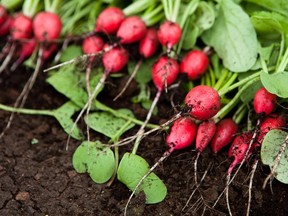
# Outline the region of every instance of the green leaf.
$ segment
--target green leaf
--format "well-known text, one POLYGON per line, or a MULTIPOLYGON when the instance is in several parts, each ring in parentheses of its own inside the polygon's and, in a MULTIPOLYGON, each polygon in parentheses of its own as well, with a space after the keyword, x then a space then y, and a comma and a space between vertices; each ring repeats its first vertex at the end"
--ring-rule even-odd
POLYGON ((243 103, 248 103, 253 100, 253 99, 255 95, 256 91, 262 87, 262 84, 260 80, 256 82, 255 82, 246 88, 241 95, 242 96, 240 96, 243 103))
MULTIPOLYGON (((48 83, 53 86, 56 90, 64 95, 71 100, 76 104, 81 107, 83 107, 86 103, 88 99, 88 95, 86 90, 85 77, 85 72, 77 71, 76 67, 73 64, 68 66, 63 67, 57 72, 52 73, 52 74, 47 80, 48 83)), ((90 80, 91 89, 93 92, 93 87, 98 83, 102 75, 103 74, 96 71, 91 72, 91 82, 90 80)), ((103 89, 101 88, 99 92, 103 89)))
MULTIPOLYGON (((118 180, 127 186, 130 190, 134 190, 136 186, 142 177, 148 172, 149 168, 149 164, 140 156, 129 153, 125 153, 119 165, 117 173, 118 180)), ((139 188, 139 189, 144 191, 146 198, 146 203, 149 204, 159 203, 159 202, 163 201, 167 194, 167 189, 164 183, 152 172, 143 182, 139 188)), ((138 193, 141 191, 137 191, 138 193)))
MULTIPOLYGON (((119 138, 123 133, 135 126, 135 124, 126 120, 122 118, 117 117, 107 112, 95 112, 90 114, 89 113, 88 122, 86 117, 85 122, 94 130, 105 135, 113 140, 115 140, 119 138)), ((133 117, 134 116, 132 112, 130 110, 126 109, 119 109, 118 112, 120 112, 125 115, 133 117)))
POLYGON ((276 0, 278 1, 270 0, 243 0, 245 1, 253 3, 261 6, 269 10, 277 12, 283 15, 288 16, 288 7, 287 0, 276 0))
POLYGON ((287 84, 288 76, 288 72, 280 72, 272 74, 268 74, 264 72, 261 72, 260 75, 261 81, 264 87, 271 93, 275 94, 279 97, 284 98, 288 98, 288 91, 287 84))
POLYGON ((69 46, 63 51, 61 55, 60 62, 65 62, 82 55, 82 50, 81 46, 71 45, 69 46))
POLYGON ((213 7, 209 4, 207 2, 201 1, 198 5, 196 12, 195 11, 196 19, 195 24, 199 27, 201 34, 202 32, 202 31, 206 30, 212 27, 214 23, 216 15, 215 14, 213 7))
MULTIPOLYGON (((135 79, 138 83, 145 84, 151 81, 151 69, 154 62, 156 61, 156 57, 151 57, 151 58, 144 60, 143 61, 136 74, 135 79)), ((128 70, 129 74, 132 74, 134 70, 137 63, 132 61, 129 61, 128 64, 128 70)))
POLYGON ((194 20, 190 18, 188 22, 186 24, 185 28, 187 28, 186 32, 185 32, 183 40, 182 49, 187 50, 191 49, 195 46, 196 42, 197 39, 201 32, 199 27, 196 25, 195 24, 194 20))
POLYGON ((212 46, 223 61, 224 66, 230 70, 236 72, 243 72, 247 71, 255 64, 257 57, 257 39, 255 30, 249 19, 248 15, 244 12, 242 8, 231 0, 221 0, 219 7, 218 15, 212 28, 204 32, 202 38, 206 44, 212 46))
POLYGON ((78 110, 82 109, 71 101, 69 101, 67 102, 57 109, 53 111, 55 117, 67 134, 68 134, 72 135, 70 136, 78 140, 82 140, 83 139, 83 135, 77 125, 71 133, 71 130, 74 124, 74 120, 73 122, 72 117, 78 110))
MULTIPOLYGON (((275 159, 279 152, 288 135, 288 133, 280 130, 270 130, 266 135, 263 141, 261 148, 261 159, 263 163, 270 166, 271 170, 275 164, 275 159)), ((286 145, 286 150, 283 154, 280 160, 280 162, 276 169, 276 179, 283 183, 288 184, 288 162, 287 157, 288 159, 287 142, 286 145)))
POLYGON ((85 141, 77 148, 73 155, 72 162, 74 169, 79 173, 88 173, 94 182, 99 183, 104 183, 108 181, 112 176, 114 172, 115 168, 115 160, 114 155, 111 149, 102 145, 99 141, 95 142, 91 142, 85 141))

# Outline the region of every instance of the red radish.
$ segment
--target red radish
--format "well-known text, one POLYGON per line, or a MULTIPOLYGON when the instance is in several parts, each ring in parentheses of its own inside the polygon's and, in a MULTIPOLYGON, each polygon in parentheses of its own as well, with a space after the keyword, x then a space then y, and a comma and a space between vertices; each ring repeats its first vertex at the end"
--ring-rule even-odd
POLYGON ((6 36, 10 31, 11 27, 13 26, 14 18, 12 16, 8 16, 2 25, 0 25, 0 36, 3 37, 1 36, 6 36))
POLYGON ((235 166, 239 164, 244 160, 247 149, 248 151, 250 140, 251 142, 252 134, 250 133, 246 133, 236 136, 231 145, 229 150, 228 155, 230 157, 234 157, 234 161, 232 163, 229 167, 228 171, 228 175, 230 175, 232 172, 235 166))
POLYGON ((253 103, 255 112, 259 115, 264 114, 264 115, 268 115, 274 110, 276 103, 277 96, 269 92, 263 87, 262 87, 255 94, 253 103))
POLYGON ((173 46, 178 43, 181 37, 182 33, 182 31, 179 25, 176 23, 169 21, 165 21, 165 22, 161 24, 159 29, 157 33, 159 41, 163 46, 167 46, 167 47, 169 51, 172 47, 173 46))
POLYGON ((96 32, 103 32, 107 34, 115 34, 118 30, 121 24, 125 18, 125 16, 122 10, 116 7, 107 7, 109 8, 104 9, 99 15, 96 22, 95 29, 96 32))
POLYGON ((162 91, 164 88, 173 83, 176 79, 179 73, 179 66, 177 62, 173 59, 165 56, 163 56, 158 59, 158 61, 153 65, 152 70, 152 79, 154 83, 154 84, 158 90, 158 91, 162 91))
POLYGON ((200 124, 197 131, 196 142, 196 150, 200 153, 202 152, 212 139, 216 131, 216 125, 214 121, 212 120, 207 120, 209 121, 204 121, 201 123, 200 124))
POLYGON ((58 49, 58 45, 53 43, 54 44, 49 44, 44 48, 42 58, 44 61, 49 59, 53 54, 55 54, 58 49))
POLYGON ((157 35, 157 30, 153 28, 149 28, 151 29, 148 29, 144 37, 145 38, 142 38, 139 44, 139 52, 143 57, 148 58, 152 56, 153 56, 157 49, 159 45, 159 41, 157 35))
POLYGON ((143 38, 145 35, 147 30, 144 22, 140 17, 134 16, 130 16, 132 17, 127 17, 121 24, 117 32, 117 37, 120 38, 120 42, 123 44, 127 44, 136 42, 143 38))
POLYGON ((23 41, 20 45, 21 45, 19 52, 19 56, 18 58, 11 67, 11 71, 13 71, 26 59, 30 57, 33 53, 37 45, 37 43, 35 39, 33 38, 27 41, 23 41))
POLYGON ((196 137, 197 129, 197 125, 193 120, 192 118, 188 117, 184 117, 175 121, 168 136, 166 138, 166 143, 169 147, 172 151, 172 149, 179 150, 187 147, 191 145, 194 141, 196 137))
POLYGON ((109 52, 104 53, 102 60, 105 70, 106 71, 110 73, 120 72, 121 68, 122 70, 127 63, 129 58, 128 52, 123 48, 121 47, 115 47, 108 51, 109 52))
POLYGON ((15 17, 12 25, 10 30, 11 32, 12 39, 16 40, 19 39, 27 39, 32 37, 33 33, 33 28, 32 19, 29 17, 21 13, 18 13, 15 17))
POLYGON ((124 215, 126 215, 127 208, 133 196, 137 190, 141 185, 146 178, 151 174, 156 167, 168 157, 169 157, 174 150, 180 150, 188 147, 194 142, 196 135, 197 128, 197 124, 195 123, 191 117, 181 117, 174 122, 169 133, 166 138, 166 144, 167 144, 169 148, 163 155, 148 171, 140 180, 135 187, 133 191, 128 200, 124 210, 124 215))
POLYGON ((49 41, 53 40, 58 39, 61 33, 62 27, 62 23, 60 17, 56 14, 51 12, 43 11, 45 12, 41 12, 36 15, 33 21, 33 27, 35 38, 39 40, 40 41, 49 41))
POLYGON ((104 46, 104 42, 102 38, 98 36, 92 36, 88 37, 83 40, 82 47, 83 53, 87 54, 96 53, 102 50, 104 46))
POLYGON ((234 136, 237 132, 238 131, 238 127, 236 123, 230 118, 226 119, 222 119, 217 125, 217 128, 214 136, 211 142, 211 146, 212 152, 216 154, 219 151, 224 147, 229 144, 233 140, 234 136))
POLYGON ((206 71, 209 65, 209 60, 207 56, 204 51, 198 50, 192 50, 185 55, 181 62, 180 67, 180 72, 182 73, 186 73, 188 77, 189 80, 196 80, 200 78, 206 71))
POLYGON ((0 26, 5 22, 8 16, 8 14, 6 8, 4 6, 0 5, 0 26))
POLYGON ((186 105, 192 110, 190 112, 191 116, 198 120, 206 120, 214 116, 220 109, 220 98, 218 92, 211 87, 203 85, 199 85, 191 89, 186 96, 185 101, 186 105))
POLYGON ((259 133, 257 138, 257 142, 256 146, 260 146, 263 141, 263 140, 265 136, 270 130, 275 129, 280 129, 284 127, 286 122, 284 116, 276 114, 271 114, 267 116, 266 116, 260 124, 259 129, 259 133))

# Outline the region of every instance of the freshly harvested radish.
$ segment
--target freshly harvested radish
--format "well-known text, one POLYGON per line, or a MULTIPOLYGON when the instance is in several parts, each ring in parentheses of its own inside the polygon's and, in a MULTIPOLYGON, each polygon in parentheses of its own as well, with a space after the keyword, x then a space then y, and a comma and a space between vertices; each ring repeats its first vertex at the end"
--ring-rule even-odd
POLYGON ((15 17, 10 30, 12 39, 16 40, 23 39, 27 39, 32 37, 33 35, 33 22, 31 18, 21 13, 17 13, 15 17))
POLYGON ((184 73, 187 74, 188 79, 191 80, 196 80, 200 78, 206 71, 209 65, 209 59, 206 54, 206 53, 200 50, 192 50, 185 55, 181 62, 180 67, 180 73, 184 73))
POLYGON ((276 129, 280 129, 284 127, 286 122, 286 121, 283 115, 275 114, 271 114, 267 116, 266 116, 260 124, 259 129, 259 133, 257 138, 257 142, 256 146, 260 146, 261 145, 266 134, 271 130, 276 129))
POLYGON ((106 73, 113 73, 118 72, 122 69, 123 69, 126 64, 127 64, 129 57, 128 53, 124 48, 120 47, 115 47, 105 53, 104 54, 102 60, 106 73))
POLYGON ((125 19, 121 24, 117 32, 117 37, 120 38, 120 43, 124 44, 128 44, 140 41, 145 35, 147 30, 144 21, 139 17, 136 16, 126 17, 125 19))
POLYGON ((13 17, 8 15, 4 22, 0 25, 0 37, 8 35, 10 31, 12 26, 13 26, 14 19, 13 17))
POLYGON ((102 38, 98 36, 89 36, 84 39, 82 45, 82 49, 84 54, 89 54, 96 53, 102 50, 104 46, 104 42, 102 38))
POLYGON ((216 154, 219 151, 224 147, 230 143, 233 139, 238 130, 238 127, 234 120, 230 118, 226 118, 228 119, 222 119, 217 125, 216 131, 211 141, 211 146, 212 152, 216 154))
POLYGON ((157 35, 157 30, 153 28, 149 28, 146 33, 144 37, 140 40, 139 47, 139 52, 144 58, 148 58, 154 55, 157 50, 159 45, 159 41, 157 35))
POLYGON ((153 171, 156 167, 168 157, 169 157, 174 150, 180 150, 189 147, 195 141, 197 129, 197 125, 192 118, 188 116, 189 117, 182 117, 176 120, 173 124, 169 133, 166 138, 166 144, 168 145, 169 149, 165 151, 163 155, 148 171, 140 180, 135 187, 126 204, 125 209, 124 215, 126 214, 127 208, 133 196, 137 190, 143 182, 153 171))
POLYGON ((96 32, 103 32, 107 34, 115 34, 118 30, 122 22, 124 21, 125 17, 124 13, 123 12, 120 8, 114 7, 109 7, 105 9, 99 14, 99 15, 96 22, 95 29, 96 32))
POLYGON ((214 121, 212 120, 206 120, 208 121, 203 121, 198 127, 196 139, 196 150, 197 150, 199 154, 203 151, 212 139, 216 131, 216 125, 214 121))
POLYGON ((158 37, 159 40, 162 45, 167 47, 168 51, 171 50, 172 47, 179 42, 180 39, 182 34, 182 31, 180 27, 177 23, 168 20, 161 24, 157 33, 158 37))
POLYGON ((277 98, 277 96, 269 92, 263 87, 262 87, 255 94, 253 103, 255 112, 259 115, 269 115, 275 109, 277 98))
POLYGON ((11 67, 10 70, 13 71, 26 59, 30 57, 33 53, 37 45, 35 38, 33 38, 26 41, 24 41, 20 44, 21 48, 20 46, 19 54, 18 58, 11 67))
POLYGON ((62 23, 60 17, 56 14, 51 12, 45 11, 37 14, 34 18, 33 23, 33 27, 35 38, 40 41, 48 41, 48 42, 52 40, 58 39, 61 33, 62 27, 62 23))
POLYGON ((199 85, 191 89, 186 96, 185 100, 185 104, 192 110, 190 112, 191 116, 198 120, 206 120, 214 116, 220 109, 220 98, 218 92, 212 88, 213 87, 203 85, 199 85))

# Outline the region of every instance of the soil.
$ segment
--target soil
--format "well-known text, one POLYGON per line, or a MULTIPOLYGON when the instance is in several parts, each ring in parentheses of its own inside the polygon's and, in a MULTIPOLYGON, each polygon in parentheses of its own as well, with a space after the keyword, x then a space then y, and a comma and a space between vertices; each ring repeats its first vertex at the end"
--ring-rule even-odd
MULTIPOLYGON (((71 139, 68 151, 65 150, 67 136, 56 120, 50 117, 33 115, 16 115, 12 125, 0 142, 0 215, 95 215, 100 216, 123 215, 123 209, 131 193, 123 184, 115 180, 111 186, 95 184, 88 175, 75 173, 71 163, 72 154, 80 142, 71 139)), ((214 209, 210 208, 224 188, 226 172, 231 160, 227 158, 225 150, 217 155, 213 155, 209 148, 203 152, 198 161, 199 180, 209 165, 208 173, 186 208, 182 211, 194 187, 194 171, 193 166, 196 153, 193 147, 182 151, 175 152, 154 171, 164 182, 168 189, 168 194, 165 200, 159 204, 149 205, 144 204, 145 197, 141 195, 133 198, 128 210, 128 215, 161 215, 165 216, 172 215, 228 215, 225 198, 221 198, 219 202, 214 209)), ((269 173, 269 169, 259 162, 253 181, 251 206, 250 215, 254 216, 261 215, 273 215, 281 216, 288 215, 287 199, 288 195, 288 187, 274 179, 270 187, 261 188, 265 178, 269 173)), ((229 188, 229 197, 231 212, 235 215, 245 215, 248 201, 249 175, 255 159, 251 159, 240 171, 229 188)), ((42 109, 50 109, 55 108, 62 104, 66 99, 55 91, 45 81, 45 74, 41 73, 24 107, 42 109)), ((19 68, 13 75, 7 72, 1 74, 0 83, 1 87, 0 103, 12 105, 31 72, 19 68)), ((166 149, 163 139, 163 134, 155 134, 144 139, 138 153, 147 160, 151 165, 158 160, 166 149)), ((111 106, 124 107, 133 110, 139 118, 144 118, 146 111, 128 102, 130 94, 136 93, 130 89, 130 93, 116 103, 111 103, 110 97, 102 96, 103 102, 111 106)), ((168 95, 160 100, 159 109, 163 115, 155 118, 151 121, 164 121, 174 111, 170 108, 168 95)), ((0 110, 0 129, 4 128, 9 117, 10 113, 0 110)), ((118 92, 121 84, 113 79, 114 85, 108 85, 106 93, 112 89, 118 92)), ((121 156, 132 147, 126 146, 120 149, 121 156)), ((98 133, 93 134, 95 139, 106 139, 98 133)))

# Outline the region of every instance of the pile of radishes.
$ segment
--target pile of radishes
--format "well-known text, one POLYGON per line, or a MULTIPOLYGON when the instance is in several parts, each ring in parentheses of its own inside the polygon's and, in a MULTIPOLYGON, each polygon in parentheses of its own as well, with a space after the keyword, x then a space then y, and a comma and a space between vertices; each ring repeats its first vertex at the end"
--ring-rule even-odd
MULTIPOLYGON (((81 46, 83 53, 83 59, 87 60, 85 81, 88 99, 76 119, 73 129, 84 113, 88 116, 94 100, 110 75, 119 72, 124 72, 128 63, 133 60, 130 51, 136 47, 141 62, 153 57, 155 61, 147 73, 151 73, 151 88, 155 89, 156 93, 143 124, 134 136, 131 136, 128 143, 135 141, 134 146, 135 153, 145 133, 146 127, 161 96, 169 91, 173 91, 175 87, 170 87, 177 82, 176 87, 184 83, 190 83, 180 105, 181 109, 173 120, 169 121, 170 130, 160 125, 159 129, 166 129, 165 141, 168 149, 159 160, 140 181, 131 195, 130 199, 147 176, 174 151, 189 148, 195 149, 196 154, 190 154, 194 161, 195 184, 198 188, 200 184, 197 179, 197 160, 209 144, 213 155, 226 151, 228 156, 233 158, 231 165, 227 167, 228 185, 234 169, 237 165, 241 167, 244 162, 256 155, 266 134, 273 129, 282 129, 286 126, 285 116, 279 112, 275 112, 277 104, 277 96, 268 92, 263 86, 257 91, 253 99, 254 110, 252 115, 258 115, 252 129, 238 124, 242 121, 237 120, 233 112, 238 105, 240 112, 243 107, 239 101, 239 95, 226 95, 242 85, 254 84, 250 80, 234 82, 236 78, 229 74, 231 83, 227 82, 223 84, 224 76, 218 78, 218 83, 222 83, 224 87, 214 84, 200 84, 207 71, 213 74, 210 60, 211 48, 205 49, 197 48, 183 52, 177 53, 175 48, 183 36, 182 29, 176 21, 164 20, 156 26, 147 26, 144 20, 136 15, 128 16, 118 7, 111 6, 104 9, 97 17, 93 31, 78 37, 76 44, 81 46), (90 86, 91 74, 94 67, 103 67, 103 73, 100 81, 94 86, 90 86)), ((29 93, 41 68, 53 54, 55 54, 68 36, 61 34, 63 24, 60 17, 55 13, 47 11, 39 12, 31 17, 20 12, 12 15, 0 4, 0 36, 5 42, 0 57, 1 64, 0 73, 5 70, 13 71, 34 53, 38 56, 35 71, 24 87, 15 104, 15 108, 23 107, 29 93)), ((90 140, 88 125, 87 127, 87 139, 90 140)), ((13 113, 7 126, 12 123, 13 113)), ((252 102, 243 108, 252 107, 252 102)), ((119 145, 125 143, 120 140, 119 145)), ((115 99, 119 98, 121 93, 115 99)))

